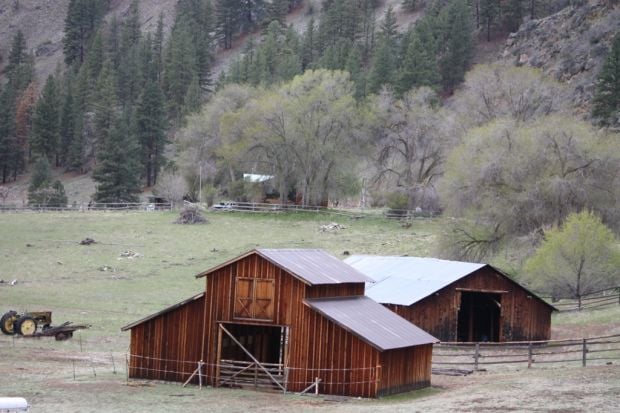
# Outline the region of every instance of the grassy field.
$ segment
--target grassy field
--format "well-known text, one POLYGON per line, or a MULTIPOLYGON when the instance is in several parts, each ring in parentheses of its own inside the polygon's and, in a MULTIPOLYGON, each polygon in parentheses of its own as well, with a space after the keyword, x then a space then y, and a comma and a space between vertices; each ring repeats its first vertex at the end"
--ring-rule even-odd
MULTIPOLYGON (((307 214, 275 215, 258 215, 230 213, 209 213, 209 224, 186 226, 172 224, 177 215, 173 213, 42 213, 0 214, 0 281, 0 313, 9 310, 52 310, 56 324, 67 320, 92 324, 92 328, 76 334, 72 340, 57 342, 50 338, 35 339, 13 338, 0 334, 0 396, 24 396, 33 406, 32 412, 111 412, 286 411, 450 411, 613 411, 620 403, 620 369, 616 366, 479 373, 466 377, 433 376, 433 388, 375 401, 306 397, 235 390, 187 387, 172 383, 127 382, 125 374, 125 354, 129 341, 128 333, 120 333, 120 327, 204 290, 204 280, 195 280, 195 274, 256 247, 275 247, 322 248, 343 259, 345 251, 354 254, 430 255, 440 225, 439 221, 419 220, 406 230, 396 222, 377 218, 354 219, 307 214), (345 225, 345 229, 334 232, 319 232, 319 226, 332 221, 345 225), (78 243, 87 236, 98 243, 87 246, 78 243), (125 252, 138 253, 134 258, 122 257, 125 252)), ((620 306, 579 315, 562 314, 554 318, 554 334, 571 336, 605 331, 620 332, 620 306)))

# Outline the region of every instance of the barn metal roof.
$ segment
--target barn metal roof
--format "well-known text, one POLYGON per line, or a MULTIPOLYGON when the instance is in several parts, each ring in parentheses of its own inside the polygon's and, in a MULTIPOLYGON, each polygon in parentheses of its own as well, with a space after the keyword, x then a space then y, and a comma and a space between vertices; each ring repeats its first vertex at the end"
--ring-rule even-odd
POLYGON ((126 331, 131 329, 138 325, 139 325, 155 318, 165 314, 174 310, 190 303, 203 297, 206 293, 202 292, 178 303, 172 305, 166 308, 127 325, 121 328, 121 331, 126 331))
POLYGON ((304 300, 310 307, 346 330, 356 335, 364 341, 381 351, 428 344, 437 343, 439 340, 370 298, 362 296, 352 297, 309 299, 304 300))
POLYGON ((488 264, 474 263, 445 260, 432 258, 389 256, 376 256, 357 255, 347 258, 344 262, 373 279, 375 283, 366 285, 365 294, 376 301, 383 304, 392 304, 409 306, 484 267, 489 267, 508 280, 555 311, 558 310, 534 293, 512 279, 500 270, 488 264))
POLYGON ((197 278, 205 276, 236 261, 255 253, 294 275, 302 281, 309 285, 337 284, 346 283, 363 283, 372 282, 373 280, 344 262, 322 250, 318 249, 266 249, 258 248, 197 275, 197 278))
POLYGON ((366 295, 378 302, 386 304, 411 305, 460 279, 485 266, 485 264, 451 261, 432 258, 386 256, 364 256, 360 255, 347 258, 344 262, 373 279, 376 283, 366 286, 366 295))

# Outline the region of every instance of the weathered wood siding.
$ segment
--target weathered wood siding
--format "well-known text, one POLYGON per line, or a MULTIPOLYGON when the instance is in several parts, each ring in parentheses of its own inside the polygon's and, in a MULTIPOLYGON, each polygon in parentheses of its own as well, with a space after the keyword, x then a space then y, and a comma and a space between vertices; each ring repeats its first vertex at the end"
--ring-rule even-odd
POLYGON ((403 306, 390 304, 385 306, 442 341, 457 341, 458 310, 460 305, 461 293, 458 289, 468 289, 480 291, 508 291, 501 295, 500 328, 500 341, 513 341, 546 340, 550 339, 551 313, 551 308, 517 284, 501 274, 488 267, 484 267, 477 271, 440 290, 436 293, 410 306, 403 306))
POLYGON ((250 255, 223 268, 208 276, 206 291, 207 303, 205 310, 205 339, 203 357, 207 365, 206 371, 209 384, 216 385, 217 348, 219 323, 240 323, 282 326, 289 326, 289 339, 285 357, 289 371, 287 388, 292 391, 302 391, 318 377, 323 380, 319 390, 325 393, 369 397, 374 397, 376 390, 376 370, 379 360, 379 352, 374 348, 312 310, 302 302, 306 298, 364 295, 364 283, 332 285, 309 286, 275 265, 257 255, 250 255), (236 303, 235 285, 237 278, 247 278, 270 279, 274 281, 273 320, 243 318, 235 317, 234 311, 236 303))
POLYGON ((392 350, 381 353, 380 362, 381 366, 381 378, 378 388, 378 396, 382 396, 399 393, 430 386, 431 374, 432 344, 425 345, 392 350))
POLYGON ((185 381, 197 367, 197 363, 201 358, 201 352, 204 306, 205 301, 203 296, 182 306, 131 328, 131 334, 129 364, 129 376, 133 378, 173 381, 185 381))

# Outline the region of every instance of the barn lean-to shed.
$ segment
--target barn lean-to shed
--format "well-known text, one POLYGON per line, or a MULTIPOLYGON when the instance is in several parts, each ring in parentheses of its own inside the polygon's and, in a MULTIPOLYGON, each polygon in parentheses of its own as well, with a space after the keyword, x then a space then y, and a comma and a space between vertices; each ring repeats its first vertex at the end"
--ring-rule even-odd
POLYGON ((206 278, 205 292, 127 326, 122 330, 131 330, 129 376, 135 378, 186 381, 202 359, 201 379, 203 383, 215 386, 227 385, 264 386, 289 391, 302 391, 319 379, 319 389, 321 393, 351 396, 376 397, 423 387, 430 385, 432 346, 438 340, 364 295, 365 284, 371 279, 322 250, 276 249, 256 249, 197 275, 206 278))
POLYGON ((345 262, 374 280, 367 288, 366 295, 443 341, 449 342, 458 341, 462 342, 489 341, 496 342, 511 341, 550 340, 551 313, 555 308, 492 266, 485 264, 452 261, 429 258, 385 256, 360 256, 348 257, 345 262))

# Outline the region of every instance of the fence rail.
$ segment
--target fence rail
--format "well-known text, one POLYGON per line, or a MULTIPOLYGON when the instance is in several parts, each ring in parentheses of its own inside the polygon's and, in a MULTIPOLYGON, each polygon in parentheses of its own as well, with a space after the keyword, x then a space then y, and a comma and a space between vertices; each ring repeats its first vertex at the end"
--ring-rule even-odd
POLYGON ((493 368, 500 365, 511 365, 532 367, 539 364, 544 365, 552 364, 562 366, 572 363, 580 363, 584 367, 590 364, 608 364, 620 359, 620 334, 588 338, 560 340, 497 343, 441 343, 434 346, 432 363, 434 368, 458 367, 469 368, 476 370, 493 368))
POLYGON ((22 206, 10 205, 0 205, 0 213, 19 212, 75 212, 98 211, 144 211, 169 210, 173 209, 173 203, 150 203, 147 202, 143 203, 79 203, 63 206, 33 205, 22 206))
POLYGON ((620 286, 601 290, 582 296, 581 299, 576 298, 564 299, 554 301, 552 297, 542 297, 545 299, 560 311, 574 311, 603 308, 615 305, 620 305, 620 286))

